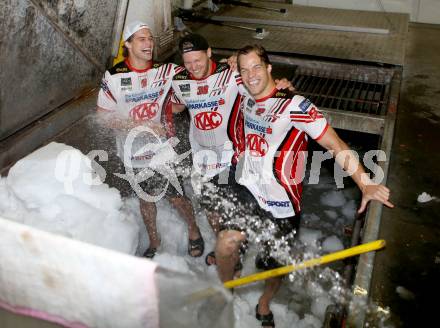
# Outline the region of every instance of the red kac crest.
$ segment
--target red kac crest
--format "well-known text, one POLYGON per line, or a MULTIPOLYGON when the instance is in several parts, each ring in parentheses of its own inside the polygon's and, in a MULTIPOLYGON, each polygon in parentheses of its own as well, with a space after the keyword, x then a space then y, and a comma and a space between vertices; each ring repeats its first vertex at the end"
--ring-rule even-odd
POLYGON ((159 105, 156 103, 144 103, 133 108, 130 112, 130 117, 131 117, 136 121, 142 121, 149 120, 155 117, 157 113, 159 110, 159 105))
POLYGON ((255 134, 248 134, 246 137, 246 147, 250 152, 251 155, 257 157, 264 157, 267 152, 269 147, 267 142, 264 138, 259 135, 255 134))
POLYGON ((197 128, 201 130, 211 130, 216 128, 221 125, 222 121, 222 117, 220 113, 214 111, 212 112, 201 112, 194 116, 194 123, 197 128))

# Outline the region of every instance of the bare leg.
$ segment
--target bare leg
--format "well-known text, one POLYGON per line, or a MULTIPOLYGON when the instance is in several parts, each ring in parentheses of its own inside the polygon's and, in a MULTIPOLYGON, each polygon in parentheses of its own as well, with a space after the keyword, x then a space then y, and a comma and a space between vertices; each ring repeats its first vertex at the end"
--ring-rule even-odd
POLYGON ((207 212, 207 218, 210 225, 216 237, 218 235, 220 228, 220 216, 218 213, 214 212, 207 212))
POLYGON ((218 273, 221 281, 224 282, 234 279, 234 268, 239 260, 239 249, 242 242, 246 240, 245 234, 239 231, 233 230, 222 230, 218 235, 215 252, 218 273))
POLYGON ((188 226, 188 232, 189 238, 188 251, 190 255, 194 257, 198 257, 202 255, 204 251, 204 242, 202 238, 201 234, 196 222, 192 205, 189 199, 185 197, 172 197, 168 199, 172 205, 177 209, 181 216, 183 216, 188 226))
POLYGON ((160 245, 160 239, 157 230, 156 219, 157 213, 157 209, 155 203, 149 202, 139 199, 140 203, 140 209, 143 220, 146 227, 150 242, 149 248, 158 248, 160 245))
POLYGON ((175 207, 179 213, 185 220, 188 226, 189 237, 192 241, 200 237, 199 229, 198 228, 194 214, 193 208, 191 203, 189 199, 185 197, 171 197, 167 200, 175 207))
POLYGON ((273 298, 280 287, 281 286, 282 278, 278 277, 275 278, 267 279, 265 283, 265 288, 263 293, 259 300, 258 306, 258 310, 259 314, 264 315, 266 315, 270 313, 270 303, 273 298))

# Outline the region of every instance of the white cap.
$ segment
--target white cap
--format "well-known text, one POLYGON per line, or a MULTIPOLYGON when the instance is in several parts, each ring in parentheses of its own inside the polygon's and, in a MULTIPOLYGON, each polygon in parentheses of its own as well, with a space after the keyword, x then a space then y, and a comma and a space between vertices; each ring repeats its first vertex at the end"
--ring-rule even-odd
POLYGON ((134 21, 130 23, 126 26, 126 27, 123 34, 123 40, 126 41, 135 33, 140 30, 146 28, 146 29, 150 29, 150 27, 146 24, 140 21, 134 21))

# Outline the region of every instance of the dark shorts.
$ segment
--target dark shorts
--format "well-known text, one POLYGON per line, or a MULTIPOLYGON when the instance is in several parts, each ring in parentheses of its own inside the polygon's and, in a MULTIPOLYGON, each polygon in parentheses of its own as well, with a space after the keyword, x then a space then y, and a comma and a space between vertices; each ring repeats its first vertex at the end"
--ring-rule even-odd
POLYGON ((255 260, 256 267, 261 270, 269 270, 281 267, 282 266, 290 264, 289 255, 291 254, 290 250, 299 232, 300 218, 300 213, 292 217, 279 218, 268 217, 269 221, 268 220, 261 230, 265 229, 270 231, 270 237, 260 242, 259 252, 255 260), (267 224, 267 222, 271 222, 272 224, 267 224))
POLYGON ((253 197, 247 198, 249 196, 245 187, 236 183, 235 171, 236 173, 235 166, 231 166, 207 182, 203 183, 201 190, 201 195, 199 201, 202 208, 210 215, 214 215, 219 218, 220 230, 230 229, 233 230, 243 230, 240 226, 245 223, 246 216, 249 211, 248 204, 252 202, 253 197))
MULTIPOLYGON (((155 171, 149 171, 154 173, 154 175, 147 178, 143 181, 139 183, 139 185, 143 192, 154 198, 155 198, 162 194, 162 197, 170 198, 179 197, 185 195, 183 181, 183 177, 178 165, 173 168, 175 175, 176 180, 173 180, 155 171), (180 192, 178 189, 180 185, 180 192)), ((141 169, 134 169, 135 173, 137 174, 143 170, 141 169)), ((143 199, 147 201, 152 201, 147 199, 143 199)))
POLYGON ((219 216, 220 222, 220 230, 233 230, 245 232, 247 237, 258 245, 260 251, 256 259, 256 265, 258 269, 269 270, 288 264, 276 256, 270 256, 282 247, 291 247, 299 230, 300 222, 300 213, 292 217, 282 218, 276 218, 269 212, 261 208, 255 198, 247 188, 237 183, 235 177, 235 167, 232 166, 229 172, 223 172, 223 176, 217 176, 208 183, 205 183, 202 187, 201 205, 209 212, 214 212, 219 216))

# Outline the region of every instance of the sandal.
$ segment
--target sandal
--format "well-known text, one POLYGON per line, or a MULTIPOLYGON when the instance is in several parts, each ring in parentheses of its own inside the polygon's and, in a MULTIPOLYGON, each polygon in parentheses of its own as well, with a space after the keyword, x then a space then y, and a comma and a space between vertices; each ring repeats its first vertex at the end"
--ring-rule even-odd
POLYGON ((260 321, 262 326, 275 327, 274 317, 272 312, 271 310, 268 314, 264 315, 259 314, 258 311, 259 307, 257 303, 256 308, 256 319, 260 321))
POLYGON ((205 262, 207 266, 216 265, 216 260, 215 253, 216 252, 212 251, 208 253, 205 258, 205 262), (211 263, 209 262, 209 258, 211 258, 213 263, 211 263))
POLYGON ((188 246, 188 254, 193 257, 199 257, 203 255, 204 251, 204 241, 199 229, 199 233, 200 237, 197 239, 193 240, 189 239, 188 246), (195 251, 197 251, 196 255, 193 255, 194 250, 195 251))
POLYGON ((155 256, 157 252, 157 248, 153 247, 149 248, 144 252, 143 257, 151 259, 155 256))

